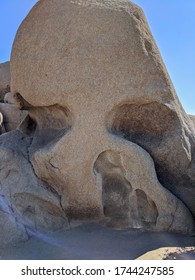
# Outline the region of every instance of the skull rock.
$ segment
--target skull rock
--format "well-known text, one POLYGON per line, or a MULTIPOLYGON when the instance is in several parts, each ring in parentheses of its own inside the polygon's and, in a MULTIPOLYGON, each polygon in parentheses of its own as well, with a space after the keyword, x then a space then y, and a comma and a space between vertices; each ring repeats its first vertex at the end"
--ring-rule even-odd
POLYGON ((191 214, 195 215, 194 196, 195 192, 194 183, 194 128, 189 118, 185 113, 177 97, 143 13, 136 5, 125 0, 118 1, 88 0, 40 0, 31 11, 18 30, 13 47, 11 59, 11 71, 12 79, 11 90, 21 109, 28 110, 29 117, 19 129, 23 135, 30 135, 32 141, 28 147, 29 161, 38 179, 60 198, 60 204, 65 214, 70 219, 95 219, 116 227, 142 227, 154 230, 176 231, 186 233, 192 233, 194 229, 194 221, 191 214))

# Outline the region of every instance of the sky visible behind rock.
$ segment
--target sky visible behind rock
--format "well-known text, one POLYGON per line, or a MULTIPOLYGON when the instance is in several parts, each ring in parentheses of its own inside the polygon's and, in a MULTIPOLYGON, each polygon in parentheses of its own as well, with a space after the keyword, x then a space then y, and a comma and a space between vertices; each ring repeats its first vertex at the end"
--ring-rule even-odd
MULTIPOLYGON (((144 11, 155 39, 159 48, 178 95, 183 106, 187 113, 191 114, 195 114, 195 86, 194 77, 195 71, 194 67, 195 63, 195 34, 194 30, 195 26, 195 0, 190 0, 186 1, 180 0, 165 0, 161 1, 157 0, 134 0, 133 2, 139 5, 144 11)), ((20 24, 27 14, 37 1, 38 0, 7 0, 0 3, 0 63, 10 59, 11 47, 17 30, 20 24)))

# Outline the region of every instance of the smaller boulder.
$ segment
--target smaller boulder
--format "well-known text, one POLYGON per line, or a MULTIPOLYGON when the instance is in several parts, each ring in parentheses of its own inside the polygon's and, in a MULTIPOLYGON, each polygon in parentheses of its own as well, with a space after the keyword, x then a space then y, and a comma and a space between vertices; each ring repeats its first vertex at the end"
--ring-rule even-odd
MULTIPOLYGON (((11 104, 0 103, 0 111, 2 115, 2 125, 0 126, 4 126, 5 130, 4 132, 8 132, 13 130, 17 128, 18 126, 27 115, 27 112, 25 111, 21 111, 16 108, 15 105, 11 104)), ((3 134, 3 131, 2 132, 3 134)))
POLYGON ((11 92, 7 92, 4 97, 4 103, 13 104, 15 104, 13 94, 11 92))
POLYGON ((1 63, 0 66, 0 102, 3 102, 4 101, 4 97, 6 93, 10 91, 11 76, 10 75, 10 62, 4 62, 6 63, 1 63))

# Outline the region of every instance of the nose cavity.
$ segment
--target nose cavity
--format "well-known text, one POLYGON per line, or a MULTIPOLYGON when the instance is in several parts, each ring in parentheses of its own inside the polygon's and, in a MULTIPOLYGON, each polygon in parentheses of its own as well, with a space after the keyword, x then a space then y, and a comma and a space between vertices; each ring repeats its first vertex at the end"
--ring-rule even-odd
POLYGON ((102 200, 104 215, 109 221, 109 224, 115 226, 118 224, 121 227, 128 225, 130 208, 129 198, 132 191, 132 187, 125 177, 125 172, 122 165, 119 153, 112 151, 105 151, 99 155, 94 165, 94 169, 96 173, 97 173, 101 180, 102 190, 102 200))

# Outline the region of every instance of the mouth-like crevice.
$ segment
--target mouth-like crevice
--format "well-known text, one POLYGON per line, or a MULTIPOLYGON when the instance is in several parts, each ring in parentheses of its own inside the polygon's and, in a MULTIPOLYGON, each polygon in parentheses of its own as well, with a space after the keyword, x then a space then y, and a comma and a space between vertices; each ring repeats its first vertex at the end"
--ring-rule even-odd
POLYGON ((139 189, 134 190, 132 187, 131 182, 127 180, 124 167, 121 160, 119 152, 109 151, 105 151, 100 154, 97 159, 94 165, 94 172, 99 178, 101 182, 102 196, 102 201, 103 211, 104 215, 108 222, 108 225, 116 227, 123 227, 140 228, 151 229, 155 227, 157 220, 159 214, 155 203, 143 190, 139 189))
POLYGON ((153 162, 148 153, 147 153, 137 146, 133 145, 131 150, 130 146, 121 151, 116 148, 116 150, 106 150, 99 154, 94 164, 94 173, 100 189, 102 193, 102 203, 104 218, 102 222, 108 226, 118 228, 142 228, 146 230, 159 231, 168 230, 166 231, 193 232, 194 228, 194 221, 190 212, 180 200, 160 184, 156 175, 153 162))

